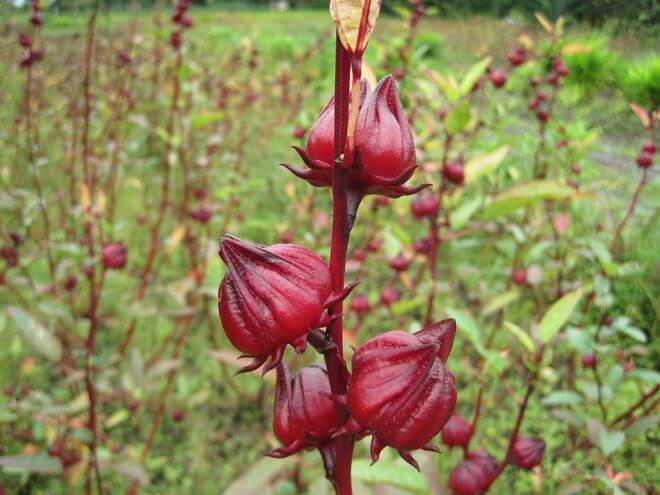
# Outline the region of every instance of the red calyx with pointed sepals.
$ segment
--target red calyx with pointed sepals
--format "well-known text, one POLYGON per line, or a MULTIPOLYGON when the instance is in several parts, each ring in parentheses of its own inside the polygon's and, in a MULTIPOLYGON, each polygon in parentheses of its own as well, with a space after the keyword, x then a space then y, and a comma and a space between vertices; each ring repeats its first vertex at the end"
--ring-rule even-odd
POLYGON ((516 438, 513 448, 513 455, 516 465, 521 468, 529 470, 541 464, 546 444, 540 437, 532 437, 520 436, 516 438))
POLYGON ((526 60, 526 51, 521 47, 517 47, 509 52, 507 57, 510 64, 515 67, 523 64, 526 60))
POLYGON ((645 151, 641 151, 637 157, 636 160, 637 165, 641 168, 648 168, 652 166, 654 161, 654 155, 645 151))
POLYGON ((381 292, 380 297, 380 301, 382 305, 388 307, 400 300, 402 294, 397 290, 393 288, 389 287, 385 287, 381 292))
POLYGON ((497 460, 493 456, 482 450, 478 450, 467 453, 462 461, 455 467, 450 476, 449 481, 449 486, 453 493, 457 495, 481 495, 486 493, 491 483, 498 466, 497 460))
POLYGON ((127 247, 121 242, 114 241, 116 242, 110 242, 103 245, 101 255, 103 265, 105 269, 121 269, 126 265, 127 259, 127 247))
POLYGON ((514 269, 511 274, 511 280, 517 285, 525 285, 527 282, 527 270, 523 268, 518 268, 520 269, 514 269))
POLYGON ((583 368, 588 369, 593 368, 596 364, 596 357, 595 353, 590 353, 582 356, 582 364, 583 368))
POLYGON ((505 72, 499 69, 491 71, 488 75, 489 78, 494 87, 498 89, 504 86, 507 80, 507 77, 505 72))
POLYGON ((270 357, 271 361, 264 367, 264 373, 273 368, 280 362, 286 345, 290 344, 299 352, 304 351, 308 332, 330 323, 325 309, 346 297, 350 289, 336 295, 332 293, 330 271, 326 263, 316 254, 307 248, 292 244, 280 244, 265 246, 251 243, 226 235, 220 241, 220 255, 229 269, 219 288, 219 312, 224 330, 232 344, 246 356, 254 359, 252 363, 238 371, 242 372, 257 369, 270 357))
POLYGON ((408 267, 410 263, 410 259, 403 255, 403 253, 399 253, 398 255, 390 260, 388 264, 390 268, 397 272, 401 272, 405 271, 408 267))
POLYGON ((456 329, 455 321, 450 319, 433 324, 413 334, 402 331, 390 331, 369 340, 356 350, 352 359, 352 374, 347 393, 347 406, 351 416, 351 420, 372 434, 371 455, 374 462, 378 459, 380 451, 387 445, 397 449, 402 458, 418 469, 418 465, 410 452, 417 449, 438 450, 428 442, 440 431, 452 415, 456 402, 456 390, 453 376, 444 365, 451 350, 456 329))
POLYGON ((448 160, 443 166, 442 171, 443 177, 449 181, 457 185, 462 185, 465 180, 465 175, 462 160, 460 159, 448 160))
POLYGON ((426 217, 431 217, 437 215, 439 208, 439 199, 433 192, 423 192, 414 196, 411 202, 411 211, 414 217, 420 219, 426 217))
POLYGON ((655 154, 656 150, 656 147, 654 142, 650 140, 646 141, 642 144, 641 151, 651 154, 655 154))
POLYGON ((474 432, 474 428, 470 422, 462 416, 458 415, 455 415, 451 417, 442 430, 442 436, 441 434, 442 443, 450 447, 462 447, 467 446, 474 432))
POLYGON ((359 314, 363 314, 369 312, 371 308, 368 298, 367 294, 356 294, 352 299, 349 306, 351 310, 359 314))
POLYGON ((273 424, 273 430, 276 436, 284 446, 273 451, 269 455, 277 458, 289 456, 307 447, 315 446, 327 442, 339 427, 346 422, 346 415, 341 413, 331 398, 331 391, 325 365, 313 365, 302 368, 293 379, 285 363, 280 363, 277 369, 277 380, 273 424))
MULTIPOLYGON (((416 156, 412 132, 400 102, 395 79, 390 75, 381 80, 373 92, 370 91, 367 83, 363 82, 361 100, 355 134, 355 157, 352 165, 348 170, 348 189, 359 199, 367 194, 377 194, 394 197, 416 193, 429 185, 406 186, 405 182, 411 177, 416 167, 416 156)), ((309 132, 306 149, 294 147, 308 168, 300 169, 287 164, 282 165, 299 177, 318 187, 330 187, 332 180, 332 169, 335 160, 334 151, 334 97, 325 107, 309 132)))

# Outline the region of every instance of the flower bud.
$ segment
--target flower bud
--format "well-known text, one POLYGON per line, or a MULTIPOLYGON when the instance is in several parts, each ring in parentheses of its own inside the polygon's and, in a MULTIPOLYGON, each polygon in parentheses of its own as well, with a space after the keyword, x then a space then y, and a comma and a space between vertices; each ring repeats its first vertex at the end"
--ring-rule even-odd
POLYGON ((654 142, 650 140, 643 142, 643 144, 641 150, 644 152, 651 154, 655 154, 656 150, 656 147, 654 142))
POLYGON ((511 274, 511 280, 517 285, 525 285, 527 282, 527 270, 523 268, 518 268, 520 269, 514 269, 511 274))
POLYGON ((491 82, 496 89, 498 89, 504 86, 507 80, 507 77, 503 70, 497 69, 498 70, 491 71, 488 75, 491 82))
POLYGON ((590 353, 582 356, 582 364, 583 368, 588 369, 593 368, 596 364, 596 357, 595 353, 590 353))
POLYGON ((523 64, 526 60, 526 53, 523 47, 517 47, 509 52, 507 57, 510 64, 515 67, 523 64))
POLYGON ((402 272, 406 270, 410 264, 410 260, 401 253, 399 253, 396 257, 392 258, 388 263, 390 268, 397 272, 402 272))
POLYGON ((654 157, 652 154, 645 151, 641 151, 636 159, 637 165, 641 168, 648 168, 652 166, 654 161, 654 157))
POLYGON ((465 178, 462 160, 458 159, 453 160, 449 160, 443 165, 442 172, 443 177, 449 181, 457 185, 463 185, 465 178))
MULTIPOLYGON (((355 132, 355 154, 353 162, 348 171, 348 188, 359 196, 370 194, 378 194, 393 197, 415 193, 427 186, 404 186, 405 182, 411 177, 416 167, 416 159, 412 132, 400 102, 395 79, 390 75, 381 80, 373 92, 369 90, 368 84, 364 82, 362 88, 362 94, 355 132)), ((334 160, 334 125, 335 105, 333 97, 325 107, 309 132, 306 149, 295 148, 309 169, 299 169, 283 163, 291 172, 318 187, 331 185, 334 160)))
POLYGON ((450 447, 462 447, 467 446, 474 432, 472 424, 462 416, 458 415, 454 415, 449 420, 442 430, 442 443, 450 447))
POLYGON ((127 259, 127 247, 121 242, 110 242, 103 245, 101 254, 102 258, 102 263, 105 269, 121 269, 126 265, 127 259))
POLYGON ((239 371, 257 370, 270 356, 271 362, 264 368, 264 372, 278 365, 287 344, 292 344, 300 353, 304 350, 308 332, 321 326, 327 319, 325 311, 331 295, 331 276, 328 266, 319 256, 307 248, 291 244, 279 244, 271 246, 263 246, 240 240, 232 236, 224 236, 221 241, 220 254, 228 269, 219 289, 219 313, 225 333, 234 346, 248 357, 254 358, 253 362, 239 371))
POLYGON ((456 329, 455 320, 444 320, 412 334, 402 331, 390 331, 369 340, 356 350, 352 359, 352 374, 347 393, 347 406, 353 420, 372 434, 371 455, 374 463, 378 458, 380 452, 386 445, 397 449, 404 460, 416 467, 418 466, 409 451, 422 448, 434 450, 429 442, 443 427, 454 411, 456 400, 456 390, 453 376, 444 365, 450 352, 456 329))
POLYGON ((346 418, 341 414, 331 398, 331 391, 325 365, 314 365, 302 368, 293 380, 285 363, 281 363, 277 369, 277 379, 273 423, 273 431, 284 447, 274 450, 270 455, 274 457, 286 457, 307 447, 320 444, 329 440, 334 432, 345 422, 346 418))
POLYGON ((352 299, 350 303, 350 310, 351 310, 359 314, 363 314, 369 312, 371 308, 368 298, 367 294, 356 294, 352 299))
POLYGON ((401 297, 401 293, 397 290, 393 288, 389 287, 385 287, 381 292, 380 297, 380 301, 383 306, 389 307, 393 304, 399 301, 401 297))
POLYGON ((411 211, 414 217, 420 219, 426 217, 432 217, 438 214, 439 208, 439 200, 436 194, 430 192, 423 192, 414 196, 411 202, 411 211))
POLYGON ((545 448, 545 443, 540 437, 527 437, 521 436, 516 438, 513 448, 513 455, 516 465, 521 468, 529 470, 541 464, 545 448))
POLYGON ((497 460, 485 451, 478 450, 473 452, 468 452, 463 460, 455 467, 450 476, 449 481, 449 486, 453 493, 460 495, 481 495, 486 493, 492 481, 492 478, 497 469, 497 460))

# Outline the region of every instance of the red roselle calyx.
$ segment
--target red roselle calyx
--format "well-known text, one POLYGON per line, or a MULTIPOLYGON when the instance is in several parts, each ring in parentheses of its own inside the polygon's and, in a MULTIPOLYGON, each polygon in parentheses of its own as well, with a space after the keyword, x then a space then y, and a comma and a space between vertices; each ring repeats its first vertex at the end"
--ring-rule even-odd
POLYGON ((401 272, 405 271, 408 267, 410 263, 410 259, 403 255, 403 253, 399 253, 396 257, 392 258, 388 263, 390 268, 397 272, 401 272))
POLYGON ((116 242, 110 242, 103 245, 101 255, 102 259, 102 263, 105 269, 121 269, 126 265, 127 259, 127 247, 121 242, 114 241, 116 242))
POLYGON ((522 64, 526 61, 526 53, 523 47, 517 47, 509 52, 507 57, 509 62, 513 67, 518 66, 522 64))
POLYGON ((583 368, 587 369, 592 368, 596 365, 596 357, 595 353, 590 353, 582 356, 582 364, 583 368))
POLYGON ((430 251, 430 241, 426 238, 418 238, 413 243, 413 248, 416 253, 422 255, 427 255, 430 251))
POLYGON ((455 321, 450 319, 433 324, 413 334, 402 331, 390 331, 371 339, 357 349, 352 357, 352 374, 347 393, 347 406, 351 416, 351 423, 345 429, 358 431, 362 428, 372 434, 371 452, 372 460, 376 462, 382 449, 387 445, 397 449, 402 458, 418 469, 417 463, 409 451, 418 449, 437 450, 429 442, 437 435, 453 413, 456 401, 456 390, 453 376, 444 365, 451 350, 456 329, 455 321))
POLYGON ((488 490, 498 466, 498 462, 493 456, 482 450, 477 450, 466 454, 463 460, 455 467, 450 476, 449 481, 449 486, 453 493, 457 495, 482 495, 488 490))
POLYGON ((305 349, 308 332, 330 323, 325 309, 345 297, 349 290, 337 295, 332 295, 330 271, 326 263, 315 253, 304 247, 291 244, 281 244, 266 246, 250 243, 231 236, 222 236, 219 254, 229 269, 219 288, 219 312, 224 330, 232 344, 246 356, 253 358, 253 362, 238 372, 250 371, 259 368, 270 356, 270 362, 264 367, 264 373, 273 368, 280 362, 286 345, 291 344, 299 353, 305 349))
POLYGON ((393 288, 389 287, 385 287, 381 292, 380 297, 380 301, 382 305, 388 307, 400 300, 402 294, 397 290, 393 288))
MULTIPOLYGON (((399 99, 396 82, 392 76, 387 76, 380 81, 374 91, 370 92, 367 81, 362 83, 362 96, 355 134, 355 156, 348 172, 348 189, 352 193, 354 202, 358 202, 365 194, 379 194, 391 197, 413 194, 423 189, 426 185, 406 186, 405 182, 411 177, 416 167, 416 156, 412 132, 399 99)), ((334 161, 334 124, 335 105, 333 97, 323 110, 308 135, 306 150, 294 147, 309 168, 301 169, 287 164, 283 164, 288 170, 317 187, 331 186, 332 168, 334 161)))
POLYGON ((645 151, 641 151, 636 159, 637 165, 641 168, 648 168, 652 166, 654 161, 654 156, 650 153, 645 151))
POLYGON ((513 448, 513 454, 514 460, 517 466, 524 469, 532 469, 541 464, 545 448, 545 443, 540 437, 531 437, 519 436, 515 441, 513 448))
POLYGON ((273 424, 273 430, 276 436, 284 446, 269 453, 273 457, 285 457, 293 454, 307 447, 317 446, 330 440, 332 435, 346 420, 345 415, 340 412, 331 398, 331 392, 327 372, 324 365, 314 365, 302 368, 293 380, 285 363, 280 363, 277 369, 277 382, 275 400, 273 424))
POLYGON ((443 177, 449 181, 457 185, 461 185, 464 183, 465 179, 463 164, 461 159, 448 160, 443 166, 442 171, 443 177))
POLYGON ((363 314, 369 312, 371 308, 368 298, 367 294, 356 294, 352 299, 350 303, 350 310, 355 312, 359 314, 363 314))
POLYGON ((523 268, 518 268, 520 269, 514 269, 511 274, 511 280, 517 285, 525 285, 527 282, 527 270, 523 268))
POLYGON ((641 150, 644 152, 651 154, 655 154, 656 150, 656 147, 653 141, 649 140, 643 143, 641 150))
POLYGON ((467 446, 474 432, 474 428, 470 422, 462 416, 456 415, 451 417, 442 430, 442 443, 450 447, 462 447, 467 446))
POLYGON ((426 217, 432 217, 438 214, 439 208, 439 200, 436 194, 429 192, 423 192, 414 196, 411 202, 411 211, 414 217, 420 219, 426 217))
POLYGON ((489 78, 494 87, 498 89, 504 86, 507 80, 507 77, 503 70, 496 69, 498 70, 491 71, 488 75, 489 78))

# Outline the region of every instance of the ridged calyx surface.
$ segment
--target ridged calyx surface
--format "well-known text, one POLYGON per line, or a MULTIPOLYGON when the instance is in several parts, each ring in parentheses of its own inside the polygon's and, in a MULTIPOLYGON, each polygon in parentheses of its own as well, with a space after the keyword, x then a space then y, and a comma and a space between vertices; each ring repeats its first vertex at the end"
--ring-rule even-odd
POLYGON ((271 452, 272 457, 285 457, 306 448, 323 444, 329 440, 338 427, 346 421, 346 416, 341 414, 333 401, 330 397, 331 393, 326 369, 324 365, 314 365, 302 368, 293 379, 285 363, 281 363, 277 369, 277 382, 275 400, 273 424, 273 430, 276 436, 284 446, 271 452))
POLYGON ((474 429, 471 423, 465 418, 459 415, 454 415, 449 420, 442 430, 442 443, 451 447, 460 447, 467 446, 474 432, 474 429))
POLYGON ((513 452, 514 459, 517 466, 524 469, 532 469, 542 463, 545 447, 545 443, 540 437, 535 437, 519 436, 514 443, 513 452))
POLYGON ((457 397, 454 378, 444 365, 450 352, 456 329, 455 320, 445 320, 429 326, 414 334, 401 331, 390 331, 371 339, 357 349, 352 360, 352 374, 347 394, 347 405, 353 422, 372 434, 371 454, 374 463, 378 458, 380 452, 386 445, 397 449, 402 458, 418 469, 417 463, 409 452, 416 449, 437 450, 429 442, 441 430, 453 413, 457 397))
MULTIPOLYGON (((406 186, 405 182, 411 177, 416 167, 416 156, 412 132, 399 98, 395 79, 390 75, 381 80, 372 93, 367 83, 363 82, 362 95, 355 133, 355 156, 353 164, 348 170, 348 189, 356 196, 361 197, 367 194, 378 194, 393 197, 416 193, 429 185, 406 186)), ((317 187, 330 187, 332 182, 332 168, 334 164, 334 121, 335 107, 333 97, 325 107, 309 133, 306 149, 295 148, 308 168, 302 169, 286 164, 282 164, 293 173, 317 187)))
POLYGON ((332 296, 330 271, 327 265, 317 254, 302 246, 287 244, 264 246, 247 242, 232 236, 223 236, 220 246, 220 254, 228 269, 219 289, 219 312, 224 330, 232 344, 246 356, 254 358, 253 362, 239 371, 250 371, 258 368, 270 357, 270 361, 264 368, 264 373, 280 362, 286 345, 291 343, 298 352, 304 351, 308 332, 329 323, 325 308, 338 298, 332 296))
POLYGON ((462 461, 455 467, 450 476, 449 481, 449 486, 453 493, 457 495, 481 495, 487 492, 498 469, 498 462, 494 457, 485 451, 481 450, 466 453, 462 461))

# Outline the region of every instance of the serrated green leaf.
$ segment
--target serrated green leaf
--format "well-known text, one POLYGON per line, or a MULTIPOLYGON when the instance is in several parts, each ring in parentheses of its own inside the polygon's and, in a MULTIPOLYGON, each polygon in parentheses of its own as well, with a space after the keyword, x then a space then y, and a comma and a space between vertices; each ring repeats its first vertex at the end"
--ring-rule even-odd
POLYGON ((460 92, 463 96, 467 95, 471 92, 473 87, 477 80, 482 77, 492 61, 492 57, 488 57, 473 65, 468 71, 461 82, 459 88, 460 92))
POLYGON ((529 204, 543 200, 553 200, 566 199, 572 196, 576 191, 567 185, 557 182, 549 180, 535 180, 520 183, 501 193, 494 197, 490 203, 485 208, 482 216, 486 219, 492 219, 504 214, 509 213, 529 204))
POLYGON ((462 131, 467 127, 471 119, 471 109, 468 101, 463 101, 449 110, 445 117, 445 124, 447 132, 452 135, 462 131))
POLYGON ((505 307, 509 304, 518 299, 520 296, 519 290, 515 288, 510 290, 496 296, 488 301, 484 306, 482 310, 482 315, 485 316, 492 314, 505 307))
POLYGON ((13 306, 7 307, 7 313, 14 323, 20 336, 39 353, 48 358, 54 361, 59 361, 62 354, 62 348, 59 340, 48 331, 39 321, 19 307, 13 306))
POLYGON ((511 322, 505 321, 504 323, 504 327, 513 334, 526 349, 530 352, 535 352, 535 345, 533 341, 529 335, 520 327, 516 325, 511 322))
POLYGON ((508 153, 510 148, 508 145, 504 145, 496 150, 473 157, 469 159, 465 166, 465 179, 466 183, 471 183, 483 176, 488 174, 497 168, 501 164, 508 153))
POLYGON ((544 343, 549 342, 557 333, 567 321, 583 294, 583 289, 579 289, 563 296, 552 305, 544 315, 539 325, 539 338, 544 343))

